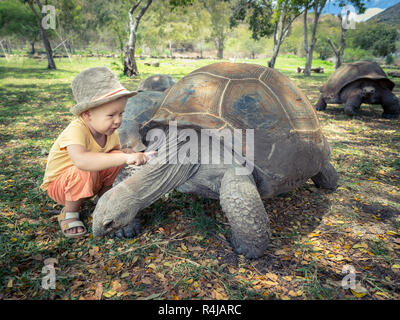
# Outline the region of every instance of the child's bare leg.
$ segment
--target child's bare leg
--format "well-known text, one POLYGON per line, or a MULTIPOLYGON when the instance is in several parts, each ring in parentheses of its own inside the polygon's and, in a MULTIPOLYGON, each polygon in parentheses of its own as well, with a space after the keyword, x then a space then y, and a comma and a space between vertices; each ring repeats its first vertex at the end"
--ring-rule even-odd
MULTIPOLYGON (((66 212, 79 212, 80 208, 82 204, 85 199, 83 198, 76 201, 65 201, 65 205, 64 210, 66 212)), ((64 232, 71 234, 79 233, 84 231, 85 230, 81 227, 73 227, 75 228, 68 229, 64 232)), ((61 225, 72 222, 78 220, 76 219, 68 219, 61 222, 61 225)))

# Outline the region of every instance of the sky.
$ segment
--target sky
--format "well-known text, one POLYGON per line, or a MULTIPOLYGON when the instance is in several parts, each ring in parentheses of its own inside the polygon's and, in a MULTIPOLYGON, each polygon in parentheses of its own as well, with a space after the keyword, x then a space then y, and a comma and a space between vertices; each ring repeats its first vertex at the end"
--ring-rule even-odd
MULTIPOLYGON (((400 0, 366 0, 365 3, 366 10, 364 14, 359 15, 356 9, 355 13, 356 15, 354 19, 358 22, 360 21, 364 21, 376 14, 400 2, 400 0)), ((335 3, 339 1, 329 0, 324 9, 322 13, 338 14, 342 9, 338 7, 335 3)))

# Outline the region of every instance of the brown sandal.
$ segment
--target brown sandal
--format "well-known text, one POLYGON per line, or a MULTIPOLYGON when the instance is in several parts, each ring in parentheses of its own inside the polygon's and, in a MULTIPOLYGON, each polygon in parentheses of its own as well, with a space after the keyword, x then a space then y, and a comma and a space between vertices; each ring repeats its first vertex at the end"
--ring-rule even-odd
POLYGON ((69 238, 77 238, 82 236, 86 234, 87 232, 86 228, 83 223, 79 219, 79 212, 64 212, 64 210, 62 210, 62 211, 57 217, 57 219, 60 225, 63 235, 69 238), (67 233, 66 231, 70 229, 76 227, 81 227, 85 230, 83 232, 75 233, 67 233), (62 224, 62 222, 70 219, 77 219, 77 221, 70 222, 62 224))

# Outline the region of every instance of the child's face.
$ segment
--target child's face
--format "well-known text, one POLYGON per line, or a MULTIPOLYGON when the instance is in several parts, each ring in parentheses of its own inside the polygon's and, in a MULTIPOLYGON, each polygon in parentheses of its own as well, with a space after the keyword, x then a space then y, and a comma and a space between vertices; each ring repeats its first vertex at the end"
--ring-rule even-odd
POLYGON ((122 122, 122 115, 125 109, 127 101, 126 96, 121 98, 113 101, 102 105, 98 107, 91 109, 83 113, 82 116, 89 128, 95 133, 105 135, 110 135, 119 128, 122 122))

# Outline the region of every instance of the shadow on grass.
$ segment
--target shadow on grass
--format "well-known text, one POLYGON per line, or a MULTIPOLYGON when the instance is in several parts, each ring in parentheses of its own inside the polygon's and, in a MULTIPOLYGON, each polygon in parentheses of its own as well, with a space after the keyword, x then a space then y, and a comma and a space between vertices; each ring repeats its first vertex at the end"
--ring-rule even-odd
POLYGON ((75 73, 75 72, 63 69, 50 70, 45 68, 39 67, 35 68, 29 67, 10 67, 0 66, 0 79, 10 78, 25 79, 52 79, 62 77, 65 75, 71 75, 75 73))
POLYGON ((64 101, 72 99, 72 94, 70 86, 67 84, 58 84, 48 85, 41 87, 34 87, 29 84, 18 85, 16 84, 10 84, 5 87, 0 88, 0 94, 3 98, 2 105, 2 112, 0 116, 1 121, 5 121, 6 122, 13 118, 20 116, 26 116, 39 115, 43 116, 50 112, 58 111, 60 109, 59 104, 64 101))

